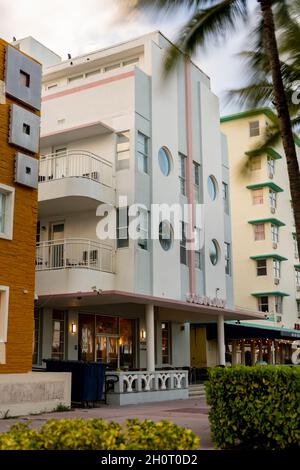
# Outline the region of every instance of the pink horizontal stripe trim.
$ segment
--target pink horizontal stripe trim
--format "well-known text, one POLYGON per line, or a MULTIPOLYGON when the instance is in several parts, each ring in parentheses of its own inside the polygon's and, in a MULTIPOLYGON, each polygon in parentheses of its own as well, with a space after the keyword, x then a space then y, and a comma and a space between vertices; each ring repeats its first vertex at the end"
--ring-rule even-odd
POLYGON ((42 99, 43 102, 58 98, 65 96, 85 90, 93 88, 104 85, 109 83, 128 78, 134 76, 134 73, 135 72, 132 71, 121 74, 108 78, 103 79, 87 84, 86 84, 79 86, 66 90, 52 94, 48 96, 44 96, 42 99))

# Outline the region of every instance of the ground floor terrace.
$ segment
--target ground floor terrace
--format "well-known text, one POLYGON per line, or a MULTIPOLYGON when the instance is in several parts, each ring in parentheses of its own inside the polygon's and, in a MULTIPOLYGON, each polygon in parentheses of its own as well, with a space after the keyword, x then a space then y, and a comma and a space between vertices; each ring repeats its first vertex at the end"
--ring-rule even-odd
POLYGON ((196 303, 116 291, 93 291, 95 292, 45 296, 39 298, 36 305, 33 350, 33 367, 45 367, 43 360, 51 358, 103 363, 107 365, 107 374, 117 379, 110 392, 110 404, 124 404, 167 399, 187 398, 191 367, 191 327, 198 322, 206 323, 211 322, 216 326, 216 338, 203 337, 203 344, 196 353, 203 358, 203 349, 205 349, 205 365, 209 366, 226 364, 224 321, 229 320, 240 320, 252 318, 261 318, 259 314, 232 310, 222 306, 201 305, 196 303), (154 393, 145 395, 145 391, 154 393))

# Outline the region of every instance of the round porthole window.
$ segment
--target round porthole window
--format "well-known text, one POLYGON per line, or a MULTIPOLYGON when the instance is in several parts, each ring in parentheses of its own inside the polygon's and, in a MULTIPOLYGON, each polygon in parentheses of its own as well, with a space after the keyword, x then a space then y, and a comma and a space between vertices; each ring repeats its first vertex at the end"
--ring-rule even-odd
POLYGON ((173 230, 171 224, 167 221, 162 221, 159 226, 159 239, 161 247, 166 251, 167 251, 171 248, 173 240, 173 230))
POLYGON ((159 165, 161 171, 164 176, 168 176, 171 170, 171 159, 169 151, 164 147, 162 147, 159 151, 158 155, 158 159, 159 165))
POLYGON ((212 175, 208 177, 207 188, 208 186, 208 192, 211 199, 213 202, 216 198, 217 194, 217 182, 215 178, 212 175))
POLYGON ((210 260, 213 265, 215 265, 218 263, 219 255, 219 249, 218 244, 216 240, 212 240, 209 247, 209 254, 210 260))

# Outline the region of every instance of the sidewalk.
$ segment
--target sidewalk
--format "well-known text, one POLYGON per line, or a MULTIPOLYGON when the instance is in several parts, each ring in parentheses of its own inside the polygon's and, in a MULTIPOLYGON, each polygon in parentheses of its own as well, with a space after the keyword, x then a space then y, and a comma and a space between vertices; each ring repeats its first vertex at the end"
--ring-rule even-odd
POLYGON ((43 414, 29 417, 13 419, 0 419, 0 432, 7 432, 13 423, 20 421, 26 421, 31 420, 33 428, 39 426, 48 419, 63 419, 82 418, 86 419, 97 418, 102 418, 108 421, 115 421, 123 424, 129 418, 149 419, 156 421, 167 419, 181 426, 192 429, 200 438, 200 448, 203 450, 213 449, 213 445, 211 441, 208 417, 208 408, 204 398, 192 398, 185 400, 177 400, 150 404, 134 405, 119 407, 108 406, 103 404, 100 408, 82 409, 78 408, 69 412, 56 412, 43 414))

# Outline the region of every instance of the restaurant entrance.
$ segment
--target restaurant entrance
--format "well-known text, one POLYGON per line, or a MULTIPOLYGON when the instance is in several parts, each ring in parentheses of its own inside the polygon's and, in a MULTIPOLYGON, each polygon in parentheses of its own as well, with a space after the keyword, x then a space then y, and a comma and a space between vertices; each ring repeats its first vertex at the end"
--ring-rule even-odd
POLYGON ((120 368, 131 368, 135 367, 135 327, 136 329, 135 320, 94 314, 79 314, 79 360, 88 361, 95 361, 108 364, 109 368, 113 369, 120 368))

